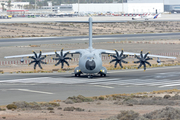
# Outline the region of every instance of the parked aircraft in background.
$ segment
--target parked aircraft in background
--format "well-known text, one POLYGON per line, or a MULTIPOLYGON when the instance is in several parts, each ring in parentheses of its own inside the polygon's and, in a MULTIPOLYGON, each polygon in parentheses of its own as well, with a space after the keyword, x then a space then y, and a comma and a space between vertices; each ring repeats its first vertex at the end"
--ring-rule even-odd
POLYGON ((153 15, 140 16, 136 16, 131 19, 133 20, 143 19, 147 20, 151 19, 155 19, 162 16, 160 15, 162 14, 157 14, 153 16, 153 15))

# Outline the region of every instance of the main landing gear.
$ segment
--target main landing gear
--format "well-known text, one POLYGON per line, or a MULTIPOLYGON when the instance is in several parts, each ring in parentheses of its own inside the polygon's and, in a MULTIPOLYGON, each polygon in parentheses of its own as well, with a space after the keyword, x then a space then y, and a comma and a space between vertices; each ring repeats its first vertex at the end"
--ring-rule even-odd
POLYGON ((102 76, 106 77, 106 74, 100 74, 101 77, 104 77, 102 76))
POLYGON ((79 76, 80 78, 81 74, 75 74, 75 77, 78 77, 79 76))

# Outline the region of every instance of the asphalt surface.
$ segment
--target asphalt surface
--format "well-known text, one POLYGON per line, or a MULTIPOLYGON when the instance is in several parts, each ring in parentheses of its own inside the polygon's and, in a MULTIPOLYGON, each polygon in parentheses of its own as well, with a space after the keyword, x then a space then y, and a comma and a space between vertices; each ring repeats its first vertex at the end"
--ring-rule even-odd
MULTIPOLYGON (((38 17, 36 18, 19 18, 5 19, 1 19, 0 23, 27 23, 44 22, 87 22, 89 18, 90 17, 47 17, 49 18, 42 17, 38 17)), ((135 16, 95 16, 93 17, 92 15, 93 21, 98 22, 134 22, 138 21, 143 22, 146 20, 144 19, 133 20, 131 19, 135 16)), ((162 17, 158 17, 157 19, 150 19, 147 21, 180 21, 180 14, 162 14, 162 17)))
MULTIPOLYGON (((81 43, 88 42, 89 40, 89 36, 74 36, 70 37, 44 37, 26 38, 18 38, 4 39, 0 39, 0 47, 9 46, 18 46, 25 45, 34 44, 38 45, 43 43, 44 44, 56 44, 73 43, 81 43)), ((100 42, 117 41, 134 40, 150 40, 171 39, 179 39, 180 37, 180 33, 154 33, 150 34, 132 34, 114 35, 105 35, 93 36, 93 42, 100 42)))
POLYGON ((29 102, 36 101, 48 101, 60 99, 63 100, 70 96, 84 95, 85 96, 95 96, 111 94, 129 93, 144 92, 148 92, 156 90, 178 89, 180 89, 180 66, 173 66, 174 67, 149 68, 145 73, 142 69, 138 70, 125 70, 109 71, 109 74, 105 77, 96 76, 92 79, 88 79, 87 76, 78 77, 74 77, 71 73, 55 73, 43 74, 45 73, 39 74, 40 73, 32 74, 4 74, 0 75, 0 105, 8 104, 14 101, 25 101, 29 102))

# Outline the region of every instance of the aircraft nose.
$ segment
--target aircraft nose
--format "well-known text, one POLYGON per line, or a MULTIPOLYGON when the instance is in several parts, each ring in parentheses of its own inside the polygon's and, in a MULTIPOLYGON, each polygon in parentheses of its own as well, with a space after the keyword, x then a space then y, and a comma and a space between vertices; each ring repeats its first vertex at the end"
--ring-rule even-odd
POLYGON ((90 60, 86 61, 86 69, 90 70, 94 70, 96 66, 95 62, 93 61, 95 60, 89 61, 90 60))

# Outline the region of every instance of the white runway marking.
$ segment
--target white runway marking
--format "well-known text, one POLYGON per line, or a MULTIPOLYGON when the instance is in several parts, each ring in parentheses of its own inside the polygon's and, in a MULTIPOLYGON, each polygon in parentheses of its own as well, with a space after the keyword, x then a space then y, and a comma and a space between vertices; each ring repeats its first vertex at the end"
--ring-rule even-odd
POLYGON ((93 85, 99 87, 110 88, 111 89, 115 87, 106 86, 96 85, 95 85, 93 85))
POLYGON ((9 89, 11 90, 15 90, 27 92, 39 93, 44 94, 55 94, 53 93, 48 92, 38 91, 26 89, 9 89))

